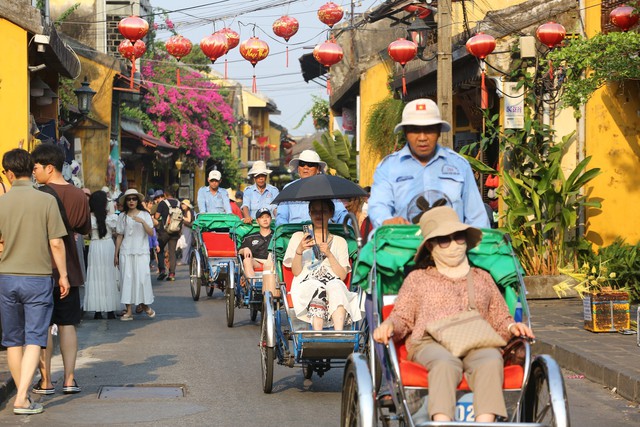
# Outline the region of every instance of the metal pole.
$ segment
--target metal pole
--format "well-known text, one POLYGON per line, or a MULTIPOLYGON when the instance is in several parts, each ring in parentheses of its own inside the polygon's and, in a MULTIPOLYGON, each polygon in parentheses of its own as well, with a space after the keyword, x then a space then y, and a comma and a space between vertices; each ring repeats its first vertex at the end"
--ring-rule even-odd
MULTIPOLYGON (((451 15, 452 5, 452 0, 440 0, 438 3, 438 8, 437 12, 438 16, 437 31, 438 35, 437 46, 437 103, 443 119, 453 125, 452 88, 452 53, 451 49, 452 19, 451 15)), ((453 148, 453 139, 452 132, 443 132, 440 138, 440 144, 446 147, 453 148)))

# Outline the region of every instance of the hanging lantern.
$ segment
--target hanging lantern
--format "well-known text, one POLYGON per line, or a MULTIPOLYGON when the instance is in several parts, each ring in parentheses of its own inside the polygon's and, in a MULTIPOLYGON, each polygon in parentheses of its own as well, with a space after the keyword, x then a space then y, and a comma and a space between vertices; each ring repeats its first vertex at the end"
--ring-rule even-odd
POLYGON ((640 15, 634 13, 634 8, 630 6, 622 5, 617 7, 610 12, 610 22, 615 26, 619 28, 625 32, 638 23, 640 15))
POLYGON ((417 44, 412 41, 401 38, 391 43, 390 43, 387 50, 390 57, 396 62, 400 63, 402 70, 402 91, 403 95, 407 95, 405 73, 405 64, 416 57, 418 48, 417 44))
POLYGON ((344 13, 342 7, 332 2, 328 2, 319 8, 318 12, 317 12, 319 20, 331 28, 342 19, 344 13))
POLYGON ((202 39, 200 43, 200 47, 202 51, 210 60, 212 64, 220 57, 226 54, 228 50, 228 45, 226 36, 217 32, 202 39))
POLYGON ((566 35, 566 31, 564 27, 560 24, 551 21, 544 24, 540 25, 536 31, 536 36, 540 42, 547 46, 550 49, 552 49, 560 44, 564 39, 566 35))
MULTIPOLYGON (((169 38, 165 44, 166 50, 171 56, 175 57, 178 62, 185 56, 191 52, 192 47, 192 43, 186 38, 180 35, 174 35, 169 38)), ((181 85, 180 78, 180 69, 179 65, 176 69, 176 75, 177 85, 180 86, 181 85)))
MULTIPOLYGON (((276 35, 285 39, 285 42, 288 42, 291 37, 296 34, 299 28, 298 20, 292 17, 286 15, 281 17, 274 22, 272 27, 273 31, 276 35)), ((286 67, 288 67, 288 44, 286 47, 286 67)))
POLYGON ((130 60, 132 62, 132 66, 130 82, 130 88, 133 89, 134 81, 134 76, 136 69, 136 60, 144 55, 146 51, 146 44, 141 40, 137 40, 133 45, 128 39, 124 39, 118 46, 118 50, 123 57, 130 60))
POLYGON ((329 69, 327 81, 327 93, 331 95, 330 76, 330 67, 335 64, 341 61, 343 57, 343 50, 335 41, 331 40, 318 45, 313 49, 313 55, 317 62, 318 62, 329 69))
POLYGON ((496 39, 492 36, 481 32, 467 40, 466 47, 467 51, 472 55, 480 59, 481 71, 481 109, 486 109, 489 107, 488 96, 488 92, 485 80, 485 63, 484 59, 490 54, 492 53, 496 45, 496 39))
MULTIPOLYGON (((233 49, 238 45, 240 41, 240 37, 238 33, 231 29, 232 28, 224 27, 216 33, 225 35, 227 39, 227 45, 228 47, 227 52, 233 49)), ((228 61, 225 55, 224 78, 227 79, 228 61)))
POLYGON ((251 63, 254 69, 252 84, 252 90, 255 94, 257 90, 255 70, 255 65, 260 61, 266 58, 269 53, 269 47, 267 43, 254 36, 241 43, 239 50, 244 59, 245 59, 251 63))
POLYGON ((425 7, 417 5, 408 5, 403 8, 406 12, 413 13, 420 19, 424 19, 431 15, 432 11, 429 9, 425 7))
POLYGON ((124 37, 130 41, 132 45, 137 41, 145 37, 149 29, 149 25, 147 21, 137 16, 130 16, 119 21, 118 26, 118 30, 124 37))

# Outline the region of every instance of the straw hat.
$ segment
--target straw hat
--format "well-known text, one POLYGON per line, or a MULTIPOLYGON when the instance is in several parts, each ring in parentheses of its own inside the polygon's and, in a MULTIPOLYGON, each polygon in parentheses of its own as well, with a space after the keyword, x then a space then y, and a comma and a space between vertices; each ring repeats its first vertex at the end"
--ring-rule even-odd
POLYGON ((258 175, 265 174, 267 175, 273 173, 271 172, 273 171, 268 169, 265 162, 260 160, 254 162, 251 168, 248 172, 248 176, 253 176, 258 175))
POLYGON ((321 160, 319 156, 315 151, 311 150, 305 150, 300 153, 299 157, 290 161, 289 166, 292 170, 297 170, 299 162, 300 161, 311 163, 319 163, 319 171, 323 172, 327 164, 321 160))
POLYGON ((132 195, 136 195, 140 202, 144 201, 144 196, 141 194, 135 189, 129 189, 125 191, 125 193, 118 199, 119 203, 119 204, 124 205, 126 197, 132 195))
POLYGON ((470 226, 461 222, 455 210, 447 206, 439 206, 431 209, 424 213, 420 220, 420 226, 421 232, 424 238, 418 249, 414 260, 419 260, 423 255, 428 240, 436 237, 447 236, 459 231, 466 231, 467 237, 467 250, 471 249, 479 244, 482 238, 482 234, 481 230, 470 226))
POLYGON ((193 209, 193 206, 192 206, 190 201, 187 199, 185 199, 181 201, 181 204, 183 204, 190 208, 191 209, 193 209))
POLYGON ((403 126, 429 126, 437 124, 441 124, 441 131, 446 132, 451 130, 450 124, 442 119, 439 109, 435 102, 429 99, 422 98, 410 102, 404 107, 402 115, 402 120, 394 129, 394 133, 399 132, 403 126))

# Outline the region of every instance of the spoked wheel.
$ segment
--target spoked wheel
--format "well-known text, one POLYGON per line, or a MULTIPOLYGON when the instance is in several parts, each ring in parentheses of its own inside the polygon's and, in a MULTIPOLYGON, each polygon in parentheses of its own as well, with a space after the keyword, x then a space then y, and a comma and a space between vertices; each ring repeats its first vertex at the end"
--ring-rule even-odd
POLYGON ((195 302, 199 300, 202 283, 201 279, 199 275, 197 257, 194 255, 192 255, 190 265, 190 285, 192 297, 195 302))
POLYGON ((345 371, 342 390, 341 413, 341 427, 369 427, 375 425, 375 412, 370 377, 366 364, 366 360, 362 359, 361 363, 350 363, 345 371), (358 373, 362 377, 360 380, 367 380, 360 385, 359 382, 358 373))
POLYGON ((261 360, 263 393, 271 393, 273 384, 273 372, 275 357, 275 347, 267 347, 268 341, 267 323, 272 320, 266 314, 266 310, 263 310, 262 317, 262 322, 260 340, 261 360))
POLYGON ((213 284, 211 284, 207 286, 207 296, 210 297, 213 295, 215 289, 215 285, 213 284))
POLYGON ((523 409, 523 421, 539 423, 553 427, 569 427, 569 417, 568 404, 561 371, 556 362, 548 356, 540 356, 548 358, 541 364, 534 364, 527 386, 525 393, 523 409))
POLYGON ((235 297, 234 289, 229 286, 225 288, 226 304, 226 308, 227 326, 232 328, 234 321, 235 297))

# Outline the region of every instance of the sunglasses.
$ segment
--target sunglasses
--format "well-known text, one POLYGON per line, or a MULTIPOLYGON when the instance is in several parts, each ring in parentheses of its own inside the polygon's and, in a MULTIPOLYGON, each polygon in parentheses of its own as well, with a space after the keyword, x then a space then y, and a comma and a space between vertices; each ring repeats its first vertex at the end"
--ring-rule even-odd
POLYGON ((459 231, 447 236, 439 236, 434 238, 430 240, 438 244, 439 248, 448 248, 450 245, 453 239, 457 244, 461 245, 467 242, 466 241, 467 235, 465 231, 459 231))
POLYGON ((441 130, 441 126, 440 124, 436 124, 434 125, 424 126, 408 125, 404 127, 406 133, 436 133, 440 131, 441 130))
POLYGON ((318 163, 302 161, 300 160, 298 164, 298 167, 306 167, 304 166, 311 168, 317 168, 319 164, 318 163))
POLYGON ((124 199, 126 200, 125 201, 127 202, 136 201, 137 203, 138 199, 137 197, 128 197, 124 199))

